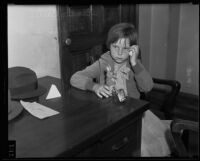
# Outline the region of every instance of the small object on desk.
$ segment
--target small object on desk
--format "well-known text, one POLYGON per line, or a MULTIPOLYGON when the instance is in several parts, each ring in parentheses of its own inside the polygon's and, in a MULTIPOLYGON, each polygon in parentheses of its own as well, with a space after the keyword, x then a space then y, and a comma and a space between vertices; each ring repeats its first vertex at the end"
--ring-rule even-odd
POLYGON ((126 99, 125 93, 123 89, 119 89, 121 90, 117 90, 117 95, 120 102, 124 102, 126 99))
POLYGON ((114 86, 112 92, 112 95, 114 102, 124 102, 126 100, 126 96, 124 90, 122 89, 116 90, 114 86))
POLYGON ((53 83, 50 88, 49 92, 46 98, 46 99, 50 99, 58 97, 61 97, 61 95, 57 88, 53 83))
POLYGON ((41 119, 45 119, 44 118, 52 116, 57 114, 60 113, 47 107, 36 102, 31 102, 33 103, 27 102, 25 102, 21 100, 20 102, 26 110, 32 114, 32 115, 41 119))

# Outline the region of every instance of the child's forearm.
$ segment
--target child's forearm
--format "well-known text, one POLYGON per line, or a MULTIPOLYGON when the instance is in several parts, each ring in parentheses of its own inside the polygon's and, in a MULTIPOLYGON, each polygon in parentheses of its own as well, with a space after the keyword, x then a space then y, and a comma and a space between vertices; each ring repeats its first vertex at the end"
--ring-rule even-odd
POLYGON ((151 76, 149 72, 147 71, 146 70, 139 60, 138 61, 136 65, 132 67, 134 71, 135 74, 135 78, 140 91, 142 92, 146 92, 150 91, 153 87, 153 81, 151 76))
POLYGON ((84 90, 92 90, 92 86, 93 87, 95 83, 93 82, 91 78, 87 78, 89 77, 83 75, 79 72, 77 72, 73 75, 72 76, 70 80, 70 84, 74 87, 84 90))
POLYGON ((83 90, 92 90, 93 86, 94 86, 95 82, 93 82, 93 80, 95 77, 96 79, 99 74, 99 66, 98 62, 96 62, 91 65, 85 68, 84 70, 76 72, 77 73, 73 74, 70 80, 70 84, 75 87, 83 90))
POLYGON ((135 74, 138 74, 144 70, 144 69, 139 61, 139 59, 136 64, 133 66, 132 67, 135 74))

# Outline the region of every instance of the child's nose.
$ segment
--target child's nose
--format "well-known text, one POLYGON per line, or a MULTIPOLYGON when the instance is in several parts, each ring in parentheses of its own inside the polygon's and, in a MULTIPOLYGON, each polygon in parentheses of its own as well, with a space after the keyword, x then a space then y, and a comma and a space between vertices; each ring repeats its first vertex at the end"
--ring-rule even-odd
POLYGON ((122 55, 123 53, 123 51, 121 47, 118 52, 118 55, 122 55))

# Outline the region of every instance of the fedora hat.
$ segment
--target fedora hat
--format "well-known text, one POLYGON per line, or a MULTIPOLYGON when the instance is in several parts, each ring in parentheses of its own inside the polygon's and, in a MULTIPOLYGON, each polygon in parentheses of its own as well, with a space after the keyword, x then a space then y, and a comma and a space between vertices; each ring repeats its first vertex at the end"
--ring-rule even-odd
POLYGON ((10 93, 9 89, 8 92, 8 120, 10 121, 17 117, 23 110, 23 108, 19 101, 15 101, 11 100, 10 93))
POLYGON ((16 100, 30 98, 39 96, 45 93, 46 91, 46 89, 40 85, 38 84, 38 80, 35 72, 30 69, 25 67, 21 67, 17 66, 18 67, 12 67, 8 69, 8 77, 9 75, 8 82, 9 82, 8 85, 10 91, 11 97, 11 99, 18 99, 16 100))

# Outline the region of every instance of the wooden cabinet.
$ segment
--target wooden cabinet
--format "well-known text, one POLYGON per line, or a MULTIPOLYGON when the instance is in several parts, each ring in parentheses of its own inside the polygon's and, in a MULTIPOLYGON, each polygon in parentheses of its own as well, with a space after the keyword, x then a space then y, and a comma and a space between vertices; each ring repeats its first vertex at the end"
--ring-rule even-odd
POLYGON ((97 152, 96 156, 101 157, 125 157, 140 156, 140 152, 141 138, 141 120, 140 118, 136 118, 134 121, 123 127, 121 127, 107 136, 101 139, 97 145, 97 152))
POLYGON ((61 72, 61 76, 65 82, 67 89, 69 86, 69 80, 72 74, 77 71, 83 69, 91 63, 93 59, 98 59, 107 49, 105 45, 108 30, 115 24, 122 22, 130 22, 134 24, 138 29, 138 6, 129 4, 130 5, 120 5, 91 5, 77 6, 63 5, 57 7, 58 15, 58 25, 60 56, 61 72))
POLYGON ((76 157, 139 157, 141 154, 141 126, 142 116, 138 116, 130 122, 123 125, 117 128, 113 131, 111 131, 106 135, 102 136, 101 139, 91 146, 79 153, 76 157))

